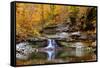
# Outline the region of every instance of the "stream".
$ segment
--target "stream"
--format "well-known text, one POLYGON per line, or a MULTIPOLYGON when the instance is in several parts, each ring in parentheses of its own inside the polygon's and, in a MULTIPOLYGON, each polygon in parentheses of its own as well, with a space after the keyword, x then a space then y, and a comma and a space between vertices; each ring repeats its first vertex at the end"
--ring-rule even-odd
POLYGON ((80 62, 91 61, 95 61, 96 59, 96 55, 93 48, 89 47, 86 46, 90 45, 91 45, 91 44, 83 42, 67 42, 67 45, 69 45, 72 47, 65 47, 67 48, 59 47, 59 46, 54 39, 48 39, 47 42, 47 46, 45 47, 39 48, 35 48, 31 47, 35 45, 33 44, 28 43, 30 42, 23 42, 16 45, 16 60, 17 58, 16 63, 18 65, 25 65, 23 64, 27 65, 32 64, 30 65, 34 64, 32 65, 37 64, 42 64, 57 63, 61 63, 76 62, 80 62))

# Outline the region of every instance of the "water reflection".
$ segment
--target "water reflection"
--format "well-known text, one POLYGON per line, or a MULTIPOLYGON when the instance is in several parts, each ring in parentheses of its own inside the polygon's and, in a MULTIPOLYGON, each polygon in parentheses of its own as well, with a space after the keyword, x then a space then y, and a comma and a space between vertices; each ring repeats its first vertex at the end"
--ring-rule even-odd
POLYGON ((85 52, 84 50, 86 49, 83 48, 76 48, 75 53, 75 55, 79 57, 84 56, 85 52))
POLYGON ((54 59, 55 59, 56 51, 54 50, 46 50, 45 52, 47 55, 47 60, 50 61, 54 59))

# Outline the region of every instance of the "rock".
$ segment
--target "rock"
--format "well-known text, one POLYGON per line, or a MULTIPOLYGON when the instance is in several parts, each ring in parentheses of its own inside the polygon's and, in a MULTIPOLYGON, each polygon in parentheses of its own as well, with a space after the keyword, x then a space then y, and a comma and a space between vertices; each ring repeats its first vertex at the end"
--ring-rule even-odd
POLYGON ((39 51, 35 48, 32 48, 28 43, 22 42, 24 43, 20 43, 16 45, 16 58, 19 59, 23 60, 27 60, 31 54, 31 53, 37 51, 35 52, 39 51))
POLYGON ((87 35, 83 34, 78 38, 81 40, 87 40, 88 36, 87 38, 87 35))
POLYGON ((59 38, 69 38, 69 34, 65 32, 64 32, 57 34, 59 38))
POLYGON ((96 47, 96 41, 91 43, 93 44, 90 46, 95 47, 96 47))
POLYGON ((33 50, 31 46, 26 42, 22 42, 24 43, 20 43, 16 45, 16 58, 21 59, 23 56, 23 60, 25 58, 28 58, 28 55, 33 52, 33 50))
POLYGON ((83 43, 79 42, 75 43, 74 42, 73 47, 79 48, 81 48, 85 47, 83 43))
POLYGON ((72 32, 71 35, 75 35, 80 36, 81 35, 79 31, 75 32, 72 32))
POLYGON ((69 30, 68 27, 60 27, 56 29, 56 31, 61 32, 67 32, 69 30))
POLYGON ((40 39, 36 38, 31 37, 33 38, 28 38, 27 41, 38 41, 40 39))
POLYGON ((24 42, 22 43, 16 44, 16 49, 24 49, 27 44, 28 46, 28 42, 24 42))
POLYGON ((89 39, 95 41, 96 39, 96 34, 92 34, 94 35, 89 35, 89 39))
POLYGON ((18 53, 16 53, 16 57, 17 59, 26 60, 29 58, 29 55, 25 55, 18 53))

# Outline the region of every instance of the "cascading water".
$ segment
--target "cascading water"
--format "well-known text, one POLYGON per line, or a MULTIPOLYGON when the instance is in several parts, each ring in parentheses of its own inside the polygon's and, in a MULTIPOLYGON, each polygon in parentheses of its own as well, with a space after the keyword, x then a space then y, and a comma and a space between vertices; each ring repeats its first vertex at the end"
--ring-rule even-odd
POLYGON ((58 48, 58 46, 55 40, 52 40, 52 42, 56 49, 57 46, 58 48))
POLYGON ((48 39, 48 46, 45 48, 49 49, 49 48, 53 49, 57 47, 57 45, 55 41, 56 40, 50 39, 48 39))

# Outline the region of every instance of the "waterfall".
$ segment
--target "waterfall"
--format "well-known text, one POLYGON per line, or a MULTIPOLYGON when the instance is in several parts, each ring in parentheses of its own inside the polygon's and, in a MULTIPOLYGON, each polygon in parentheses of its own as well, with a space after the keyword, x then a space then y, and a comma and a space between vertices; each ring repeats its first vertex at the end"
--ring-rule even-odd
POLYGON ((57 47, 57 45, 55 41, 56 40, 50 39, 48 39, 48 46, 45 48, 49 48, 53 49, 57 47))
POLYGON ((55 40, 52 40, 52 43, 56 49, 57 45, 58 46, 55 40))

